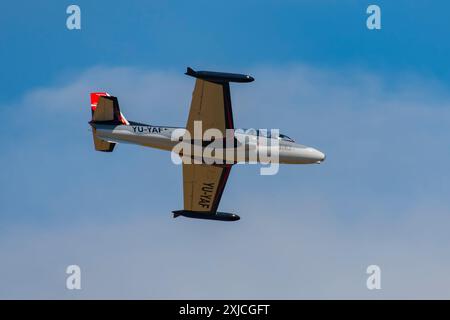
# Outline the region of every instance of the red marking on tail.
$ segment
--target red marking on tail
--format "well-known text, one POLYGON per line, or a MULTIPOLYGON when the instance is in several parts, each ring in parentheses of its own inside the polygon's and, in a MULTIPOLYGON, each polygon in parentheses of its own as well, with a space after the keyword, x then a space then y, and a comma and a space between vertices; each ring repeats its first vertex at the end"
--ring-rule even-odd
MULTIPOLYGON (((99 97, 103 96, 107 96, 110 97, 110 94, 105 92, 92 92, 94 93, 90 93, 90 95, 92 114, 93 114, 97 107, 98 103, 99 97)), ((130 123, 128 121, 120 111, 118 108, 119 114, 118 119, 122 124, 126 125, 130 125, 130 123)))
POLYGON ((104 92, 93 92, 95 93, 90 93, 91 107, 92 111, 96 111, 95 110, 97 106, 98 102, 100 96, 111 96, 108 93, 104 92))

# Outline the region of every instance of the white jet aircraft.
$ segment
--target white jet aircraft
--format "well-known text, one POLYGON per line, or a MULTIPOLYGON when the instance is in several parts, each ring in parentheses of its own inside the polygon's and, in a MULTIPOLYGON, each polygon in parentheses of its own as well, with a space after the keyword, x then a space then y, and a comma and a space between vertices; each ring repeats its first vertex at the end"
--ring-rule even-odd
POLYGON ((267 156, 272 153, 277 156, 269 159, 273 162, 284 164, 311 164, 320 163, 325 160, 325 155, 316 149, 295 143, 295 141, 283 134, 271 134, 264 130, 254 130, 234 129, 229 82, 252 82, 254 78, 247 75, 206 71, 195 71, 188 67, 186 74, 196 78, 188 120, 185 128, 151 125, 127 120, 121 112, 117 98, 104 92, 91 93, 92 119, 89 123, 92 128, 94 143, 96 151, 112 152, 116 143, 128 143, 175 152, 183 159, 183 176, 184 206, 183 210, 173 211, 174 217, 183 216, 192 218, 228 221, 235 221, 240 219, 239 215, 217 211, 223 191, 233 164, 251 160, 250 155, 252 151, 256 154, 256 162, 263 162, 261 154, 265 152, 267 156), (195 131, 201 123, 201 131, 197 140, 195 131), (244 156, 239 158, 237 150, 244 151, 244 156), (214 133, 206 137, 208 130, 214 133), (210 152, 205 156, 208 147, 210 152), (200 154, 195 152, 200 149, 200 154))

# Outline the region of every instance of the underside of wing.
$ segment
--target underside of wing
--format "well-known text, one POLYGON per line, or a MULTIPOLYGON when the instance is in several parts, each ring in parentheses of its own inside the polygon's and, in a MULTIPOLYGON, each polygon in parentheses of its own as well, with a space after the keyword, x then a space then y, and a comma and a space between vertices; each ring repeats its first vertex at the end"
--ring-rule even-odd
POLYGON ((216 212, 226 183, 231 169, 231 165, 219 166, 200 164, 183 164, 183 179, 184 201, 184 210, 207 213, 211 214, 216 212))
POLYGON ((220 130, 225 137, 226 129, 233 129, 234 127, 231 103, 229 82, 220 83, 216 83, 200 79, 197 79, 193 93, 190 111, 186 127, 191 134, 192 135, 194 131, 194 121, 202 121, 202 131, 213 128, 220 130))
MULTIPOLYGON (((186 135, 190 135, 192 139, 197 140, 194 128, 197 121, 201 121, 201 138, 206 130, 215 129, 221 132, 223 138, 227 137, 227 129, 234 129, 229 82, 250 82, 255 79, 247 75, 206 71, 198 71, 188 68, 186 74, 196 78, 195 88, 193 92, 190 110, 186 127, 186 135)), ((240 219, 236 214, 217 212, 220 200, 231 169, 231 165, 197 164, 183 163, 183 170, 184 210, 174 211, 174 217, 181 215, 194 218, 234 221, 240 219)))
POLYGON ((245 83, 254 81, 254 78, 248 75, 240 74, 205 71, 195 71, 191 68, 187 68, 186 74, 197 79, 193 93, 190 111, 186 127, 192 134, 193 124, 194 121, 203 121, 203 130, 214 128, 221 130, 225 137, 225 129, 234 129, 234 125, 233 118, 229 82, 245 83))
POLYGON ((183 179, 184 201, 184 210, 173 211, 174 217, 183 216, 191 218, 215 220, 228 221, 235 221, 240 219, 240 217, 232 213, 218 212, 217 209, 231 169, 231 165, 216 166, 201 164, 183 164, 183 179))

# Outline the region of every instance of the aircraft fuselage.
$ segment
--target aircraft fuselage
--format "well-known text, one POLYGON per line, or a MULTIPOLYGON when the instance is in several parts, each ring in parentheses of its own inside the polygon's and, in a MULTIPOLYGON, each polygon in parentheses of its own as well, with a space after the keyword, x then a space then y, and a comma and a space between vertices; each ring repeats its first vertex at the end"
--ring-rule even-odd
MULTIPOLYGON (((233 130, 234 136, 238 142, 230 142, 229 147, 226 142, 214 147, 218 150, 220 149, 224 152, 216 152, 223 161, 228 161, 236 163, 241 161, 236 161, 236 153, 226 151, 243 147, 248 151, 253 151, 257 153, 262 152, 271 153, 276 144, 278 155, 276 158, 272 157, 272 162, 275 158, 279 164, 305 164, 320 163, 325 160, 325 155, 317 149, 281 139, 277 138, 265 138, 255 134, 247 133, 244 129, 238 130, 233 130), (266 143, 261 143, 263 138, 266 143)), ((185 128, 149 125, 138 123, 130 123, 130 125, 123 125, 96 123, 91 123, 91 125, 99 138, 109 142, 134 144, 169 151, 173 151, 175 146, 181 142, 172 138, 175 131, 177 130, 179 136, 185 132, 185 128)), ((247 156, 240 160, 248 161, 252 159, 247 156)), ((259 156, 255 161, 260 162, 259 156)), ((206 147, 204 143, 202 147, 206 147)), ((186 142, 189 144, 193 142, 186 142)))

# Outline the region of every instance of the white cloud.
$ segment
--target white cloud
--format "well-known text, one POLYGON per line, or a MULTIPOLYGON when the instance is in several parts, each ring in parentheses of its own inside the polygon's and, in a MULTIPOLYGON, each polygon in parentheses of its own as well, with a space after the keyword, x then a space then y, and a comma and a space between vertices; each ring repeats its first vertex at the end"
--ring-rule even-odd
POLYGON ((33 90, 16 104, 6 132, 14 133, 14 144, 3 134, 4 147, 0 163, 9 170, 3 171, 2 201, 4 208, 2 216, 3 231, 0 237, 0 281, 2 298, 128 298, 449 298, 450 286, 446 272, 450 265, 450 258, 447 253, 449 214, 447 166, 450 156, 446 146, 450 99, 438 82, 409 75, 378 75, 362 70, 322 70, 306 66, 293 65, 281 68, 260 67, 252 71, 257 80, 251 84, 232 86, 235 121, 238 125, 260 127, 273 126, 306 144, 317 146, 327 153, 327 162, 320 166, 285 166, 275 177, 260 177, 254 168, 238 166, 233 170, 221 206, 224 210, 236 210, 243 219, 236 223, 219 223, 170 218, 169 212, 181 205, 181 173, 170 165, 169 155, 122 145, 110 156, 93 153, 87 125, 89 114, 89 92, 104 89, 118 96, 123 112, 133 120, 155 123, 183 125, 187 116, 193 80, 172 71, 137 70, 130 68, 93 68, 53 86, 33 90), (65 266, 79 263, 83 273, 83 289, 80 293, 65 290, 65 266), (365 269, 371 263, 382 267, 382 291, 367 291, 365 269), (97 196, 114 200, 98 207, 92 199, 97 196), (33 132, 21 130, 33 124, 33 132))

